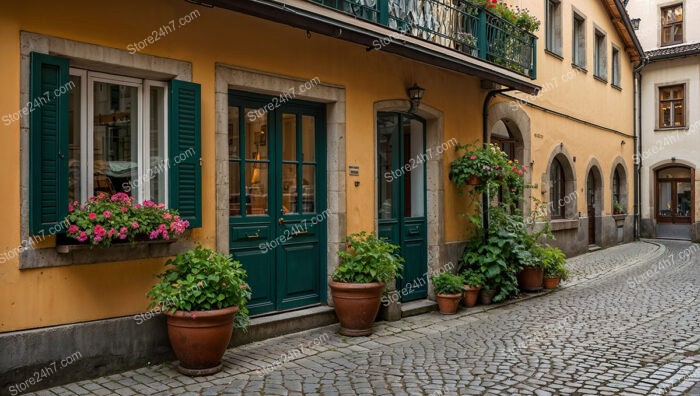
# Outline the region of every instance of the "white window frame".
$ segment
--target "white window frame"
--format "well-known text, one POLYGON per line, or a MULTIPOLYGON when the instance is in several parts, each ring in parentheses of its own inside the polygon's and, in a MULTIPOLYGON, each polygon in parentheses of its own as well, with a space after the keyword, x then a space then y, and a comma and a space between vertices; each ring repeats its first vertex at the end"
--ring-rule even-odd
MULTIPOLYGON (((144 176, 150 167, 150 87, 162 87, 164 91, 163 105, 164 161, 168 161, 168 82, 141 79, 74 68, 70 68, 70 74, 81 78, 81 89, 79 94, 81 102, 81 159, 81 202, 85 202, 89 196, 94 195, 94 138, 94 123, 90 120, 94 120, 94 82, 104 82, 129 86, 137 88, 137 116, 140 122, 137 123, 137 173, 140 181, 135 198, 139 203, 151 198, 150 193, 150 182, 144 182, 144 176)), ((158 175, 164 178, 164 204, 168 207, 168 167, 164 165, 163 172, 158 175)))

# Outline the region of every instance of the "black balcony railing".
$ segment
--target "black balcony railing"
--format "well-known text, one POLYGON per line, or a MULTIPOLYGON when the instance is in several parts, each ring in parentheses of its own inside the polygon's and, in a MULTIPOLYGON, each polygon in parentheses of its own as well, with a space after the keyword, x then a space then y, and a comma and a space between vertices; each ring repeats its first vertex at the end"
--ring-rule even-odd
MULTIPOLYGON (((536 36, 516 26, 502 18, 467 0, 310 0, 363 20, 383 25, 402 34, 410 35, 498 65, 506 69, 536 79, 536 36)), ((393 35, 387 39, 397 38, 393 35)))

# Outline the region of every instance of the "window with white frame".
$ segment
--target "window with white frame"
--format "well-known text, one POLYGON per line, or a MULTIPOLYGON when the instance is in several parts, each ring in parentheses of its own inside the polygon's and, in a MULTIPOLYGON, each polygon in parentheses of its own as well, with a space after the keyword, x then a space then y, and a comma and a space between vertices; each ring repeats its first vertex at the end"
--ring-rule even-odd
POLYGON ((75 200, 83 202, 89 197, 100 192, 110 193, 125 192, 140 202, 148 199, 167 204, 167 173, 168 169, 167 152, 167 82, 140 79, 70 68, 70 77, 76 88, 70 91, 69 104, 69 203, 75 200))

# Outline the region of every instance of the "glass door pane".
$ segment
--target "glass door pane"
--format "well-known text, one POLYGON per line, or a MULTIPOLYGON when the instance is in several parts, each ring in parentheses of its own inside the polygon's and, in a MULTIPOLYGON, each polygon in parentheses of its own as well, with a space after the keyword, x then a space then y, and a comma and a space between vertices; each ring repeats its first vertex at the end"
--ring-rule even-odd
POLYGON ((676 189, 676 211, 675 215, 679 217, 690 217, 691 207, 691 182, 677 182, 676 189))
POLYGON ((139 199, 140 184, 138 178, 138 87, 95 81, 93 87, 93 102, 94 108, 93 121, 93 193, 105 192, 111 194, 118 192, 125 192, 135 198, 139 199))
POLYGON ((673 210, 672 206, 673 202, 672 195, 672 183, 668 182, 659 182, 659 192, 658 213, 661 218, 672 218, 673 210))
POLYGON ((394 166, 395 159, 393 153, 397 144, 396 140, 397 136, 394 133, 398 123, 398 116, 391 114, 379 114, 378 119, 378 177, 379 181, 378 190, 378 219, 389 219, 397 217, 395 212, 393 195, 392 184, 398 176, 399 170, 395 170, 394 166))
POLYGON ((424 153, 424 136, 423 123, 414 119, 405 119, 403 124, 404 142, 404 165, 403 169, 409 173, 404 176, 404 217, 423 217, 425 206, 425 162, 427 159, 424 153))

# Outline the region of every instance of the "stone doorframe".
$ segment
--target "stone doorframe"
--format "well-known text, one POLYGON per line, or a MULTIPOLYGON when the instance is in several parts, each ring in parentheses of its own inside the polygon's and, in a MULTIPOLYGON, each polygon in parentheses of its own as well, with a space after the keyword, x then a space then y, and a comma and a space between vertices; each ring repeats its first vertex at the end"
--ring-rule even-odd
MULTIPOLYGON (((215 138, 216 148, 216 249, 225 254, 229 254, 229 169, 228 146, 228 94, 230 89, 265 94, 275 97, 287 92, 299 92, 298 88, 311 80, 278 75, 218 63, 215 70, 216 82, 216 134, 215 138)), ((327 284, 333 271, 337 268, 338 262, 337 252, 344 243, 346 235, 346 180, 345 176, 346 160, 345 128, 346 122, 345 87, 320 82, 302 94, 295 95, 294 99, 326 103, 327 165, 327 207, 330 212, 326 219, 327 239, 327 259, 326 268, 327 284)), ((327 297, 327 302, 332 306, 331 299, 327 297)), ((328 288, 326 296, 331 296, 328 288)))
MULTIPOLYGON (((444 154, 430 156, 426 162, 426 185, 428 257, 427 269, 431 273, 449 264, 440 262, 445 258, 444 251, 445 247, 444 236, 444 187, 443 182, 444 154)), ((444 116, 442 111, 421 103, 414 114, 426 120, 426 148, 435 148, 445 142, 444 135, 444 116)), ((412 106, 408 100, 396 99, 394 100, 383 100, 374 103, 374 130, 372 147, 374 147, 374 170, 378 161, 376 145, 377 139, 377 116, 379 112, 405 112, 412 106)), ((393 319, 397 312, 400 319, 400 305, 396 304, 396 307, 389 307, 388 319, 393 319)), ((375 230, 378 230, 378 201, 375 196, 374 203, 375 230)), ((379 177, 375 170, 375 192, 379 187, 379 177)), ((432 284, 429 283, 429 298, 434 299, 434 294, 432 290, 432 284)), ((457 269, 457 263, 453 263, 453 270, 457 269)))

